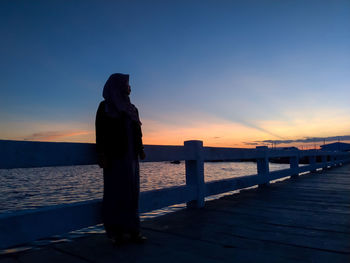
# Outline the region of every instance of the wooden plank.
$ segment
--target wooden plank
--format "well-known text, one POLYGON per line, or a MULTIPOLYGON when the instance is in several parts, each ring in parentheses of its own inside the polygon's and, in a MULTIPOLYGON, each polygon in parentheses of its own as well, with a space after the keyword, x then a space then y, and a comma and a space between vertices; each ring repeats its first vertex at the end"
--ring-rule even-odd
MULTIPOLYGON (((256 217, 252 217, 253 221, 246 218, 239 218, 234 216, 230 217, 224 213, 213 213, 206 211, 200 211, 195 214, 189 215, 180 215, 177 213, 176 218, 170 216, 164 219, 156 220, 149 224, 146 223, 145 227, 159 231, 175 234, 181 234, 181 235, 195 240, 199 239, 213 242, 222 241, 233 238, 239 238, 259 241, 291 246, 295 247, 306 248, 337 253, 343 253, 347 251, 348 247, 347 243, 338 238, 345 235, 341 233, 331 233, 331 239, 328 233, 319 230, 305 229, 301 229, 295 228, 299 231, 287 226, 267 224, 263 222, 258 222, 256 217), (327 237, 330 244, 329 246, 321 241, 321 237, 327 237)), ((234 246, 238 245, 236 242, 234 246)))
POLYGON ((161 231, 156 231, 149 229, 143 229, 144 233, 149 237, 149 242, 141 246, 130 245, 121 247, 117 249, 113 249, 104 236, 98 235, 90 236, 78 242, 74 242, 55 245, 59 250, 91 260, 94 262, 138 262, 193 262, 191 261, 212 262, 299 262, 306 259, 312 259, 318 262, 326 262, 331 259, 336 260, 333 262, 339 262, 346 260, 345 256, 323 251, 319 251, 305 248, 298 248, 281 244, 272 244, 255 240, 235 238, 227 238, 217 234, 217 238, 209 237, 204 232, 202 238, 198 239, 194 239, 180 233, 172 233, 161 231))
POLYGON ((19 261, 15 258, 10 256, 6 256, 2 257, 0 255, 0 263, 20 263, 20 261, 19 261))
MULTIPOLYGON (((191 250, 194 255, 200 254, 210 258, 211 257, 217 258, 222 262, 304 262, 308 261, 319 262, 329 262, 332 260, 339 262, 349 259, 349 255, 340 255, 340 254, 306 248, 290 246, 288 245, 238 237, 227 236, 222 231, 208 232, 204 229, 200 229, 201 236, 198 239, 192 238, 182 232, 174 232, 169 234, 164 231, 146 231, 147 234, 159 240, 159 245, 163 247, 168 246, 172 247, 175 251, 191 250), (157 232, 157 236, 153 235, 157 232)), ((196 255, 194 259, 196 262, 196 255)))
MULTIPOLYGON (((269 202, 266 202, 266 200, 257 200, 254 202, 245 202, 244 205, 245 207, 253 209, 256 208, 262 209, 267 208, 271 208, 284 210, 301 211, 307 211, 315 213, 330 213, 336 216, 350 215, 350 206, 344 206, 336 204, 327 204, 310 201, 305 201, 291 200, 282 204, 269 202)), ((240 205, 238 204, 235 206, 237 207, 240 205)))
POLYGON ((230 235, 243 236, 249 238, 277 242, 294 246, 306 247, 339 253, 345 253, 350 252, 350 248, 349 243, 343 241, 350 239, 350 234, 330 231, 293 227, 287 225, 267 224, 263 222, 259 223, 255 222, 251 222, 237 218, 233 218, 223 217, 221 213, 217 214, 217 216, 210 214, 206 223, 207 224, 221 224, 221 231, 232 234, 230 235), (327 240, 327 243, 320 242, 320 240, 327 240))
MULTIPOLYGON (((223 237, 218 233, 226 233, 229 235, 250 239, 255 239, 266 242, 278 243, 293 246, 334 252, 335 253, 350 253, 349 243, 348 242, 350 235, 345 233, 332 231, 324 231, 321 229, 302 228, 292 225, 286 225, 268 224, 260 215, 262 211, 256 211, 254 216, 242 218, 240 214, 237 215, 235 212, 241 209, 233 209, 231 216, 225 212, 220 211, 210 212, 207 210, 203 210, 191 215, 186 212, 181 215, 177 214, 177 219, 168 215, 168 218, 157 220, 145 226, 160 231, 164 231, 174 233, 181 233, 194 239, 203 239, 204 233, 212 233, 216 238, 221 240, 223 237)), ((305 216, 298 217, 299 221, 305 220, 305 216)), ((271 215, 276 219, 276 213, 268 213, 271 215)), ((251 207, 247 210, 252 211, 251 207)), ((290 217, 289 213, 286 217, 290 217)), ((294 216, 293 220, 297 220, 294 216)))
POLYGON ((92 261, 82 259, 82 258, 75 256, 73 256, 69 253, 63 253, 53 248, 46 248, 38 251, 34 251, 31 253, 25 253, 21 254, 18 256, 18 260, 22 263, 42 263, 46 262, 55 263, 83 263, 90 262, 92 261))
POLYGON ((305 203, 305 205, 310 204, 316 204, 328 206, 331 205, 335 205, 340 207, 344 207, 344 209, 350 208, 349 201, 350 203, 349 197, 341 195, 335 196, 336 195, 323 196, 329 198, 322 198, 322 196, 315 194, 301 194, 295 193, 294 195, 292 191, 283 193, 276 192, 274 193, 267 193, 264 195, 255 195, 253 194, 249 197, 240 197, 245 199, 246 202, 251 201, 249 202, 254 202, 255 198, 259 197, 262 202, 269 203, 274 202, 274 200, 284 200, 279 202, 288 204, 297 202, 301 204, 305 203))
MULTIPOLYGON (((211 209, 225 212, 227 215, 231 214, 234 216, 235 213, 250 215, 256 217, 275 217, 275 219, 278 214, 278 219, 294 219, 298 221, 304 218, 308 226, 312 226, 312 223, 315 222, 320 223, 325 225, 328 224, 341 225, 345 227, 350 230, 350 227, 348 223, 349 214, 341 213, 337 213, 314 211, 306 209, 299 209, 283 208, 283 205, 279 206, 275 206, 260 205, 257 203, 253 203, 249 204, 244 204, 235 205, 234 210, 227 207, 215 207, 211 209), (312 219, 317 216, 317 220, 309 221, 312 219)), ((302 221, 299 222, 303 223, 302 221)))

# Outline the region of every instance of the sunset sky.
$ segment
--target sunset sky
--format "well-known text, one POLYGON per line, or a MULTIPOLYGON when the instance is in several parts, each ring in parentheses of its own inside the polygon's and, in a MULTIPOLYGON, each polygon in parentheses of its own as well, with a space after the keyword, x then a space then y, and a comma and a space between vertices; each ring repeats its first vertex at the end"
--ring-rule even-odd
POLYGON ((184 140, 195 139, 203 140, 206 146, 253 147, 276 141, 282 146, 323 144, 323 137, 327 142, 339 140, 350 142, 350 1, 304 1, 293 0, 277 1, 226 1, 67 1, 31 1, 1 0, 0 5, 0 139, 50 141, 95 142, 94 123, 97 107, 102 98, 103 86, 109 75, 117 72, 130 74, 131 99, 140 111, 145 144, 163 144, 182 145, 184 140))

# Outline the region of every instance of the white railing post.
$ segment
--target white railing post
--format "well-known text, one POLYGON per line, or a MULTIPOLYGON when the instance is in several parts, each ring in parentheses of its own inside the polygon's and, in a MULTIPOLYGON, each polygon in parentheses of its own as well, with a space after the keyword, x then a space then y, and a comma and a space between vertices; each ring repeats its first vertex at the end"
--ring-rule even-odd
POLYGON ((316 156, 312 155, 314 156, 310 156, 308 157, 310 166, 311 166, 310 172, 316 172, 316 167, 315 169, 316 163, 316 156))
POLYGON ((322 162, 323 166, 322 169, 325 170, 326 170, 328 165, 327 164, 327 155, 322 155, 321 159, 322 157, 322 162))
POLYGON ((299 174, 298 169, 299 171, 299 157, 297 156, 291 156, 290 159, 290 168, 292 171, 291 179, 292 178, 297 178, 299 174))
POLYGON ((258 146, 255 148, 259 150, 258 151, 263 153, 263 155, 261 158, 257 158, 257 172, 260 177, 261 175, 262 181, 262 183, 258 185, 260 186, 258 187, 263 187, 269 185, 269 161, 267 153, 268 149, 268 147, 266 146, 258 146))
POLYGON ((187 156, 189 156, 189 159, 185 161, 186 171, 186 186, 194 186, 197 192, 196 200, 187 202, 187 208, 197 208, 204 207, 205 199, 205 193, 204 170, 204 165, 203 146, 203 142, 196 140, 189 141, 185 141, 184 144, 185 151, 187 156))

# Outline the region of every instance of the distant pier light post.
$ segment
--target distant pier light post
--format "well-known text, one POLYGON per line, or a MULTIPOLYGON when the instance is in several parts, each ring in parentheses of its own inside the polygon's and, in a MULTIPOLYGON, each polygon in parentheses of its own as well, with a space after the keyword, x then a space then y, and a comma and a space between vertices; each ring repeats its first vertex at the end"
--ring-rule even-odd
POLYGON ((260 177, 261 175, 261 182, 259 185, 259 187, 261 187, 269 185, 269 166, 268 151, 268 147, 266 146, 257 146, 256 148, 261 154, 262 155, 258 158, 257 159, 257 172, 260 177))
POLYGON ((290 169, 292 170, 292 174, 291 177, 293 178, 297 178, 299 174, 299 156, 297 155, 293 156, 291 156, 289 160, 290 160, 290 169))
POLYGON ((203 142, 198 140, 193 140, 189 141, 185 141, 184 146, 187 158, 185 162, 186 168, 186 185, 192 187, 196 188, 196 200, 191 201, 187 203, 187 207, 192 208, 197 208, 204 207, 205 199, 205 193, 204 170, 204 161, 203 142))

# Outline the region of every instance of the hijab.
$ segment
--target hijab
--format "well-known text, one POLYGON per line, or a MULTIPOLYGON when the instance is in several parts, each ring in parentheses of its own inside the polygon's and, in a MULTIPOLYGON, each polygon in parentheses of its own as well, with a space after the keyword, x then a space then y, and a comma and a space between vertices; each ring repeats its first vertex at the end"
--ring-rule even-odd
POLYGON ((114 118, 120 117, 123 112, 128 116, 134 121, 141 124, 139 117, 137 108, 131 103, 128 93, 128 89, 129 75, 127 74, 115 73, 110 76, 106 82, 104 86, 103 92, 103 96, 105 100, 105 111, 107 115, 114 118))

